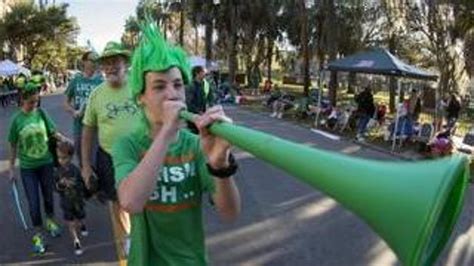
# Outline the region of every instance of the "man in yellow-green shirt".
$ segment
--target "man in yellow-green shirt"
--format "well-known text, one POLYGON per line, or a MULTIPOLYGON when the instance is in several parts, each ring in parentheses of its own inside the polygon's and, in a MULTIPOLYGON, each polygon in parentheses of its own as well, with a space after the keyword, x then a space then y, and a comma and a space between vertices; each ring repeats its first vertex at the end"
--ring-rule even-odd
POLYGON ((135 103, 131 98, 131 94, 126 79, 126 74, 130 53, 118 43, 114 42, 108 42, 99 60, 101 68, 105 75, 105 82, 98 86, 91 94, 87 104, 83 121, 82 152, 82 175, 87 187, 91 187, 92 166, 91 157, 94 133, 98 132, 98 149, 96 159, 96 173, 98 177, 97 188, 97 196, 99 200, 111 200, 116 220, 127 235, 129 231, 129 223, 128 215, 120 210, 116 201, 117 197, 116 194, 114 174, 112 159, 110 155, 113 143, 119 138, 134 129, 133 123, 138 119, 139 111, 135 103))

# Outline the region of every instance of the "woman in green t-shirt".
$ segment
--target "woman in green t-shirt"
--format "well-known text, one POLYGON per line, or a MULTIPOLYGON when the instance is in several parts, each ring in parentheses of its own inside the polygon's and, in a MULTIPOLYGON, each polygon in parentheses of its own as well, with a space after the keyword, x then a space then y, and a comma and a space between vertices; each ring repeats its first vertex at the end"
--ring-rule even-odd
POLYGON ((38 87, 34 84, 28 84, 25 88, 20 91, 21 102, 19 110, 13 115, 9 129, 8 140, 10 144, 10 152, 9 177, 12 182, 16 182, 17 178, 15 171, 15 161, 18 155, 20 166, 21 177, 28 203, 30 217, 34 228, 33 243, 33 252, 41 254, 45 252, 45 246, 41 232, 43 223, 40 205, 40 189, 42 194, 44 209, 47 218, 45 225, 48 232, 53 236, 59 235, 59 226, 53 221, 54 213, 53 190, 54 187, 53 174, 53 156, 50 152, 48 146, 48 131, 58 139, 65 139, 62 135, 56 132, 55 125, 46 113, 37 107, 39 100, 39 92, 38 87))
POLYGON ((185 106, 185 85, 190 83, 189 67, 184 52, 168 44, 157 31, 155 27, 150 25, 143 28, 145 36, 133 57, 131 77, 132 96, 136 99, 143 112, 143 124, 133 133, 120 139, 113 148, 112 156, 114 164, 119 202, 124 209, 131 214, 131 247, 128 259, 128 265, 207 265, 201 207, 203 195, 209 193, 219 216, 225 220, 232 220, 240 213, 240 196, 232 176, 238 167, 230 152, 230 143, 213 135, 205 128, 216 120, 228 120, 220 106, 212 107, 203 114, 196 117, 195 122, 200 132, 198 137, 182 127, 178 114, 185 106))

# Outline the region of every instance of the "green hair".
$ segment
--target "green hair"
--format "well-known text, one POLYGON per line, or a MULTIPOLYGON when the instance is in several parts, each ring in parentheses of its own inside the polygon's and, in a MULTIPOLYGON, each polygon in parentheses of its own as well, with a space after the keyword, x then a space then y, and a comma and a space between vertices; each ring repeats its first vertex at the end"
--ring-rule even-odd
POLYGON ((191 82, 190 67, 187 57, 186 52, 182 49, 167 42, 154 24, 148 19, 140 25, 141 31, 141 38, 138 46, 133 53, 131 69, 129 76, 129 83, 131 90, 133 99, 136 100, 139 95, 143 93, 145 86, 145 73, 149 71, 163 72, 173 67, 177 67, 181 72, 185 84, 189 84, 191 82))

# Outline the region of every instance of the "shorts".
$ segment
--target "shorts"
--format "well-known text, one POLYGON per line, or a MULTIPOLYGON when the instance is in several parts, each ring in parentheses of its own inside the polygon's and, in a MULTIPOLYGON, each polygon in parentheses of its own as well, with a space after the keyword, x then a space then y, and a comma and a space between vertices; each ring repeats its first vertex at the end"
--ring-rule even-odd
POLYGON ((104 201, 117 201, 117 195, 115 185, 115 178, 112 157, 105 151, 100 146, 97 150, 96 159, 96 173, 98 178, 97 183, 97 196, 99 200, 104 201))
POLYGON ((70 200, 67 198, 61 198, 61 208, 63 212, 63 216, 64 220, 69 221, 77 220, 81 220, 85 218, 84 202, 83 200, 79 201, 74 201, 70 200))

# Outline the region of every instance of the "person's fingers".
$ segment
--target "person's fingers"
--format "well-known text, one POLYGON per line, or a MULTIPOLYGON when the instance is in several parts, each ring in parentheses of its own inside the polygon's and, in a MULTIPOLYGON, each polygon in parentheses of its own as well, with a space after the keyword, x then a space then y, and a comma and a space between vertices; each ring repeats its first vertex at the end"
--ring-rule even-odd
POLYGON ((216 112, 223 111, 223 107, 220 105, 215 105, 208 109, 208 112, 216 112))
POLYGON ((200 128, 206 127, 216 121, 219 121, 231 123, 234 122, 230 118, 226 116, 222 109, 213 109, 215 110, 210 110, 201 116, 197 119, 195 121, 197 127, 200 128))

